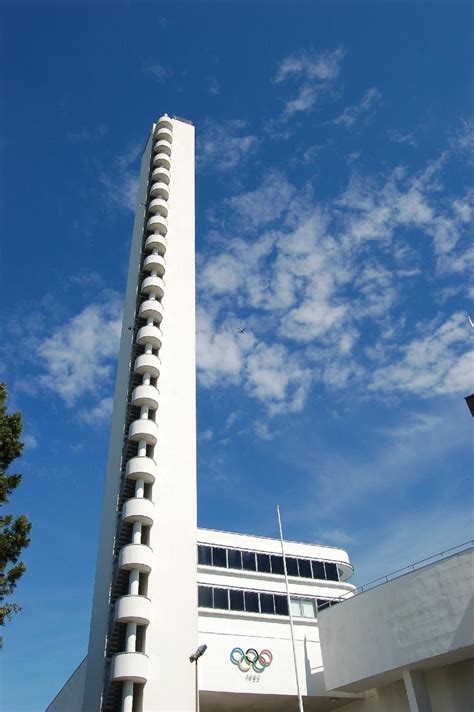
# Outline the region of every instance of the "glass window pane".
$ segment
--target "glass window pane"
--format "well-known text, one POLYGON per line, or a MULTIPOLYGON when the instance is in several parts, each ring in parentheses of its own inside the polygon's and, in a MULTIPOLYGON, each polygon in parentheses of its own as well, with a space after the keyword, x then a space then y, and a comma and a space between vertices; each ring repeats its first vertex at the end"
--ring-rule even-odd
POLYGON ((261 613, 274 614, 274 603, 272 594, 260 593, 260 607, 261 613))
POLYGON ((288 608, 287 597, 282 595, 278 595, 274 594, 275 608, 275 614, 280 615, 288 616, 288 608))
POLYGON ((214 609, 228 609, 228 590, 223 588, 214 588, 214 609))
POLYGON ((242 551, 242 561, 243 569, 246 570, 256 571, 256 558, 254 552, 250 552, 242 551))
POLYGON ((241 551, 238 550, 228 549, 228 567, 235 569, 242 569, 242 560, 241 551))
POLYGON ((214 566, 227 568, 226 553, 226 549, 218 547, 212 547, 213 565, 214 566))
POLYGON ((293 576, 297 577, 299 575, 298 572, 297 559, 292 557, 286 557, 286 561, 287 571, 288 576, 293 576))
POLYGON ((325 578, 324 564, 322 562, 318 561, 312 561, 312 564, 313 578, 318 579, 324 580, 325 578))
POLYGON ((270 560, 270 556, 267 554, 259 554, 261 553, 257 554, 257 559, 258 571, 261 572, 266 572, 270 573, 271 571, 270 560))
POLYGON ((279 574, 284 575, 283 560, 282 556, 275 555, 271 555, 271 563, 272 573, 277 574, 279 574))
POLYGON ((334 563, 330 563, 326 562, 325 564, 326 576, 327 580, 336 581, 338 580, 337 567, 338 566, 334 563))
POLYGON ((290 601, 291 608, 291 612, 293 616, 301 616, 300 605, 300 599, 296 598, 291 598, 290 601))
POLYGON ((198 545, 198 563, 202 565, 212 565, 211 548, 210 546, 198 545))
POLYGON ((302 559, 298 558, 299 571, 300 577, 311 578, 312 578, 311 563, 308 559, 302 559))
POLYGON ((326 599, 319 599, 318 597, 317 602, 317 606, 318 610, 323 610, 323 609, 328 607, 329 605, 329 601, 326 599))
POLYGON ((244 611, 244 592, 240 590, 229 590, 230 600, 230 610, 244 611))
POLYGON ((202 607, 211 608, 213 607, 212 596, 212 588, 210 587, 198 586, 198 606, 202 607))
POLYGON ((259 612, 258 594, 255 592, 246 591, 244 595, 245 597, 245 610, 249 612, 259 612))
POLYGON ((303 617, 310 618, 315 618, 315 610, 314 603, 312 599, 302 599, 301 603, 302 613, 303 617))

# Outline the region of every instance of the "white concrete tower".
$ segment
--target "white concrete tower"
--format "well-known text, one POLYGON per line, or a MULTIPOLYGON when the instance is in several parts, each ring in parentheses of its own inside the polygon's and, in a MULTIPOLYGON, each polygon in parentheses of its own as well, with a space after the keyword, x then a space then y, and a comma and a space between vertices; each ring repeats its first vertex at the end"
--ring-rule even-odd
POLYGON ((196 525, 195 281, 194 214, 194 128, 189 122, 164 116, 153 126, 142 159, 117 372, 86 673, 83 712, 188 712, 194 708, 194 670, 188 659, 197 646, 196 525))

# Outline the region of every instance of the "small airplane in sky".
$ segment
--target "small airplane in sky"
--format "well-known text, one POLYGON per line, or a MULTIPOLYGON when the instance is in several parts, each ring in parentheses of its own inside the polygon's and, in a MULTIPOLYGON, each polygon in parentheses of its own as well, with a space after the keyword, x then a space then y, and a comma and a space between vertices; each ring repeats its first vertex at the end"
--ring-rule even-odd
POLYGON ((246 330, 245 327, 238 327, 238 332, 242 334, 246 334, 246 330))

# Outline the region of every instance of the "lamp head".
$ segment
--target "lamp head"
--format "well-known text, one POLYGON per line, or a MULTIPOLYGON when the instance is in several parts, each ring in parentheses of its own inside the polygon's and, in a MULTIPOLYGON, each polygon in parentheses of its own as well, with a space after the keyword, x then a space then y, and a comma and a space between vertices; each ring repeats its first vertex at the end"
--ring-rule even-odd
POLYGON ((195 662, 204 654, 207 649, 207 644, 202 644, 204 645, 199 646, 195 652, 189 658, 190 662, 195 662))

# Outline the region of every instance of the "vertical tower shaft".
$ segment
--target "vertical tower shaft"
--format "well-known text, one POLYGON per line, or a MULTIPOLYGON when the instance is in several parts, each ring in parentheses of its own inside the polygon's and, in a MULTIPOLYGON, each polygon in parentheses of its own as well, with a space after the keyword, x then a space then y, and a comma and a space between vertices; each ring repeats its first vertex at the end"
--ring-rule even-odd
POLYGON ((194 129, 189 123, 164 116, 152 128, 142 159, 117 372, 89 646, 83 712, 122 712, 190 710, 194 703, 194 681, 188 657, 197 644, 196 565, 196 445, 195 396, 194 129))

